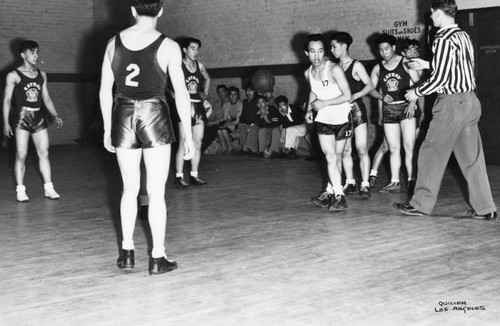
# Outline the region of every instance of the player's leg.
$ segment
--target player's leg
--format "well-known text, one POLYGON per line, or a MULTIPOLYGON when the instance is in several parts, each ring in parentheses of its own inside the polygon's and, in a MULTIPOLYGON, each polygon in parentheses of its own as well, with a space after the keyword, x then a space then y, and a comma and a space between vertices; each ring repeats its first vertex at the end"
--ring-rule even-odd
POLYGON ((354 194, 356 191, 356 184, 353 171, 354 167, 352 156, 352 138, 348 138, 346 142, 342 156, 342 164, 344 171, 346 179, 346 183, 343 188, 345 194, 354 194))
POLYGON ((355 144, 359 158, 360 170, 362 178, 362 181, 360 185, 360 195, 364 198, 369 198, 370 196, 369 188, 370 188, 369 180, 370 164, 370 158, 368 152, 367 145, 368 131, 367 124, 363 123, 355 128, 354 133, 355 140, 355 144))
POLYGON ((49 138, 47 129, 43 129, 31 135, 36 149, 39 160, 39 168, 43 178, 44 182, 44 194, 46 198, 55 199, 59 199, 60 195, 54 189, 51 177, 51 168, 49 156, 49 138))
POLYGON ((122 253, 118 259, 117 263, 119 268, 130 269, 134 267, 133 253, 134 245, 133 236, 137 214, 137 198, 140 186, 140 165, 142 154, 142 149, 134 149, 116 148, 116 153, 122 179, 123 187, 122 195, 120 203, 120 210, 122 234, 123 239, 122 244, 122 253))
POLYGON ((153 245, 150 264, 150 273, 154 274, 158 274, 167 272, 177 268, 177 263, 172 260, 168 260, 165 251, 165 238, 167 218, 167 209, 165 201, 165 186, 168 177, 171 149, 170 145, 148 148, 143 150, 144 156, 144 162, 147 175, 147 190, 150 198, 148 218, 152 236, 153 245))
POLYGON ((194 144, 195 150, 193 158, 191 160, 190 185, 200 186, 208 184, 203 180, 199 178, 199 166, 201 158, 201 146, 203 138, 204 132, 204 123, 198 123, 192 127, 193 142, 194 144))
POLYGON ((407 190, 410 195, 413 193, 415 184, 414 167, 414 154, 416 138, 416 118, 410 119, 405 119, 400 122, 402 137, 403 146, 405 154, 405 168, 406 166, 408 180, 407 185, 407 190))
POLYGON ((384 123, 384 131, 388 145, 389 150, 390 154, 390 163, 391 179, 389 183, 385 186, 380 189, 380 192, 396 192, 400 191, 400 181, 399 176, 401 164, 401 156, 400 152, 401 146, 401 129, 399 123, 384 123))
POLYGON ((344 197, 345 202, 345 196, 342 188, 341 179, 341 174, 340 170, 341 166, 341 158, 343 150, 345 146, 345 140, 342 140, 340 146, 337 146, 336 136, 333 134, 319 134, 318 136, 320 144, 322 150, 325 155, 327 162, 327 169, 328 177, 333 189, 334 196, 332 196, 330 201, 329 210, 339 210, 347 208, 342 207, 338 208, 334 205, 336 200, 338 196, 344 197))
POLYGON ((30 132, 27 131, 18 127, 17 127, 15 131, 16 147, 16 154, 14 166, 14 171, 16 183, 16 194, 17 200, 21 202, 30 200, 26 193, 26 188, 24 184, 25 167, 25 163, 28 151, 28 145, 30 136, 30 132))
POLYGON ((176 160, 175 158, 176 166, 176 173, 174 185, 179 189, 184 189, 188 188, 189 184, 185 180, 183 172, 184 166, 184 147, 183 145, 185 141, 186 137, 183 127, 181 122, 179 122, 178 127, 178 137, 179 135, 178 148, 176 154, 176 160))

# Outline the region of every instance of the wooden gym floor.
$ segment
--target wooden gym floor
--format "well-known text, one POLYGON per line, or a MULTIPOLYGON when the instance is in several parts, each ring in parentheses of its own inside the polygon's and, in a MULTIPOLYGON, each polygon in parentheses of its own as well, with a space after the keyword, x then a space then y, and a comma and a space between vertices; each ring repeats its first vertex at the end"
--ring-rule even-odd
MULTIPOLYGON (((16 203, 10 156, 4 151, 0 153, 0 326, 35 325, 398 325, 500 325, 500 224, 496 221, 480 221, 464 218, 468 207, 464 199, 463 180, 458 169, 452 167, 447 170, 434 217, 404 217, 392 208, 392 203, 404 200, 407 194, 374 194, 368 202, 348 196, 349 211, 340 213, 331 213, 312 204, 309 199, 321 189, 321 166, 318 162, 256 159, 233 156, 203 156, 201 174, 209 183, 207 187, 176 190, 169 179, 166 198, 169 210, 166 245, 168 254, 179 262, 179 269, 163 275, 149 276, 147 270, 149 239, 147 222, 138 219, 135 236, 136 246, 136 266, 133 272, 125 273, 116 267, 119 244, 119 218, 117 212, 121 183, 115 156, 102 150, 76 146, 52 146, 51 155, 54 183, 62 198, 56 202, 44 198, 35 153, 31 152, 27 165, 26 182, 30 203, 16 203)), ((489 176, 497 203, 500 195, 500 166, 489 166, 489 176)), ((378 180, 381 187, 387 179, 384 173, 378 180)))

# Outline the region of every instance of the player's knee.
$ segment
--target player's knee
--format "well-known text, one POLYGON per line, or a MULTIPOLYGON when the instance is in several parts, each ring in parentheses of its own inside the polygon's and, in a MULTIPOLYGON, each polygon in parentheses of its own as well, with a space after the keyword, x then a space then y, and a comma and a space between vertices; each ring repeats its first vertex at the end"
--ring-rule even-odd
POLYGON ((27 155, 27 151, 19 151, 19 149, 16 153, 16 160, 24 162, 26 159, 27 155))
POLYGON ((362 157, 368 156, 368 151, 366 146, 359 146, 361 147, 357 147, 357 151, 359 156, 362 157))

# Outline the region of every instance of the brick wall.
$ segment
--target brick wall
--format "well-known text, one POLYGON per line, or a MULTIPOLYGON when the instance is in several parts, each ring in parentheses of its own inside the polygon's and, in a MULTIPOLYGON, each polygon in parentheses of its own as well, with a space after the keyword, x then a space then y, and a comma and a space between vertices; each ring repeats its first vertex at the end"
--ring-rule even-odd
POLYGON ((3 99, 3 91, 6 73, 11 70, 18 56, 17 47, 20 39, 33 39, 40 44, 39 68, 49 73, 49 89, 57 110, 63 118, 65 123, 64 128, 57 130, 52 127, 50 131, 52 144, 69 143, 81 134, 88 107, 86 101, 93 94, 87 94, 88 87, 84 84, 74 83, 55 83, 50 81, 50 73, 69 74, 86 72, 95 65, 94 44, 92 40, 93 20, 93 1, 69 0, 62 1, 46 0, 42 1, 30 0, 19 1, 7 0, 2 0, 0 6, 0 20, 1 24, 0 35, 0 93, 3 99))
MULTIPOLYGON (((210 68, 235 67, 259 65, 292 64, 308 61, 301 50, 304 36, 313 32, 327 32, 335 30, 349 31, 356 40, 350 52, 356 57, 365 60, 373 59, 376 55, 370 48, 373 33, 384 31, 398 35, 420 38, 423 34, 423 23, 422 18, 429 9, 430 0, 273 0, 191 0, 187 1, 165 0, 165 12, 159 23, 159 29, 174 38, 190 35, 200 38, 204 42, 200 59, 210 68)), ((51 74, 98 74, 106 41, 118 31, 131 24, 129 1, 117 0, 70 0, 62 1, 46 0, 42 1, 28 0, 22 1, 0 0, 0 92, 2 96, 6 72, 12 68, 17 53, 12 51, 12 46, 19 39, 29 38, 37 40, 41 46, 41 68, 51 74)), ((97 84, 49 80, 49 88, 57 108, 66 121, 62 130, 51 129, 51 140, 53 144, 68 143, 81 136, 90 120, 96 115, 97 84)), ((300 98, 306 86, 294 76, 278 76, 274 94, 287 94, 292 101, 300 98)), ((499 0, 459 0, 458 4, 461 9, 495 6, 499 0)), ((224 83, 241 87, 241 80, 236 77, 228 80, 213 80, 213 85, 224 83)), ((215 87, 211 88, 210 96, 215 99, 215 87)))

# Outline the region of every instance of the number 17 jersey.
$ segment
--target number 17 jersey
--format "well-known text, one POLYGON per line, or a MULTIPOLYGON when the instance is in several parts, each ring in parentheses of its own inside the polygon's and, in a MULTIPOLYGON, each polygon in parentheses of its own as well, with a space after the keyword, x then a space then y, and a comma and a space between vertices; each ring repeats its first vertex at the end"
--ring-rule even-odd
POLYGON ((136 51, 127 49, 122 42, 120 34, 117 34, 115 38, 115 50, 111 65, 115 80, 116 88, 115 97, 126 98, 136 100, 143 100, 153 98, 165 98, 165 90, 167 82, 167 74, 162 69, 157 59, 157 53, 159 48, 166 36, 161 34, 154 42, 142 49, 136 51))

